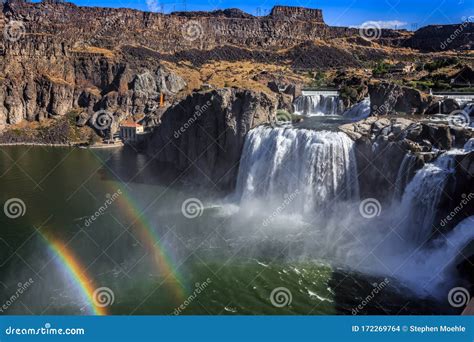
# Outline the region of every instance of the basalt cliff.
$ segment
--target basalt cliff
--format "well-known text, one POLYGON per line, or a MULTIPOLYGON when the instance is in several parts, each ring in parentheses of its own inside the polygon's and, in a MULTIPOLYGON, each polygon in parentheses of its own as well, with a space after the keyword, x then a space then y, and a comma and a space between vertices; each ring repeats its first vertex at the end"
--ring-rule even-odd
MULTIPOLYGON (((169 14, 153 13, 127 9, 81 7, 65 2, 46 1, 34 3, 17 0, 10 0, 1 5, 0 28, 3 32, 0 48, 0 130, 24 123, 62 117, 68 114, 79 127, 88 125, 95 112, 107 109, 118 121, 128 118, 147 117, 149 123, 157 123, 166 107, 205 85, 216 88, 233 87, 256 90, 276 97, 282 108, 291 106, 292 95, 274 93, 271 84, 278 86, 282 83, 300 86, 308 83, 306 71, 325 70, 363 69, 388 56, 401 59, 433 59, 424 52, 439 50, 439 31, 446 35, 456 29, 455 25, 420 30, 413 33, 402 30, 379 30, 377 40, 365 40, 358 28, 332 27, 325 24, 322 10, 277 6, 266 16, 254 16, 235 9, 220 10, 212 12, 176 12, 169 14), (160 94, 165 94, 165 103, 159 106, 160 94)), ((455 55, 467 50, 473 30, 473 23, 468 23, 458 35, 459 40, 445 48, 455 55)))

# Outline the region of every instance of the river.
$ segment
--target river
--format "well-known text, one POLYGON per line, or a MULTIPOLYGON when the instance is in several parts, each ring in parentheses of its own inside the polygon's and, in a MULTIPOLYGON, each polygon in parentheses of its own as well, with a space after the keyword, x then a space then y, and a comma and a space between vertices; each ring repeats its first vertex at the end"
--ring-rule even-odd
POLYGON ((235 200, 235 196, 196 188, 182 180, 166 167, 151 162, 145 157, 128 148, 103 150, 51 147, 13 146, 0 148, 0 199, 3 204, 12 199, 20 200, 20 213, 0 216, 0 284, 3 288, 0 300, 8 304, 2 308, 2 314, 350 314, 445 313, 451 311, 447 305, 430 297, 421 297, 394 280, 381 275, 358 271, 341 263, 332 263, 330 257, 306 251, 308 239, 321 239, 307 230, 314 226, 290 215, 265 216, 252 214, 235 200), (104 306, 93 304, 95 290, 104 290, 104 306), (12 298, 19 288, 23 290, 20 296, 12 298))

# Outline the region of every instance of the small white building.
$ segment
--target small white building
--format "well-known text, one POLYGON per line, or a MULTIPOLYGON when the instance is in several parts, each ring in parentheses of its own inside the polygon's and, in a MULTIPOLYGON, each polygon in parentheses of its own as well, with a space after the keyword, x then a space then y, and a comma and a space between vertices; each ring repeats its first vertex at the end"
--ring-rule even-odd
POLYGON ((120 137, 124 143, 135 143, 139 141, 140 137, 140 135, 144 134, 144 129, 143 125, 134 122, 128 121, 126 121, 120 124, 120 137))

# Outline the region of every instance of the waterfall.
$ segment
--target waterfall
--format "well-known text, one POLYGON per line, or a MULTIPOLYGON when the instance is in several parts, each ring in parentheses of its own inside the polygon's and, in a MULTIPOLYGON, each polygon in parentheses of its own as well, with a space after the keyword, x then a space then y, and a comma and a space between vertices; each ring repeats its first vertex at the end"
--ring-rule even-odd
MULTIPOLYGON (((427 248, 418 249, 415 253, 406 256, 408 262, 403 264, 403 268, 397 268, 396 277, 409 281, 413 286, 412 288, 432 295, 445 296, 449 290, 454 284, 453 283, 457 277, 455 265, 458 258, 465 257, 459 254, 468 243, 474 239, 474 215, 465 219, 461 222, 450 232, 438 238, 427 248)), ((394 263, 394 267, 398 266, 394 263)))
POLYGON ((412 241, 415 243, 422 243, 429 238, 433 230, 433 225, 444 188, 449 177, 454 171, 455 161, 454 156, 460 152, 455 150, 446 153, 437 158, 435 162, 426 164, 423 168, 418 171, 415 176, 406 188, 402 198, 401 206, 399 210, 400 213, 408 213, 408 223, 404 225, 404 234, 408 241, 412 241))
POLYGON ((317 131, 287 128, 271 128, 260 126, 250 131, 246 139, 240 164, 236 190, 241 202, 254 199, 258 199, 282 201, 287 200, 289 195, 293 197, 289 207, 301 213, 312 213, 317 208, 326 204, 331 200, 339 201, 350 200, 357 200, 359 196, 359 189, 357 175, 357 169, 353 141, 341 132, 317 131))
POLYGON ((349 118, 355 121, 358 121, 366 118, 370 115, 371 109, 371 105, 370 98, 365 98, 364 100, 354 105, 343 113, 342 115, 347 118, 349 118))
POLYGON ((404 157, 398 171, 395 185, 394 194, 394 199, 398 199, 402 197, 405 188, 409 182, 411 180, 416 167, 417 157, 411 153, 407 153, 404 157))
POLYGON ((295 99, 294 104, 296 114, 308 116, 336 115, 340 115, 343 111, 343 106, 342 102, 338 96, 330 95, 330 96, 318 94, 314 95, 303 95, 295 99))
MULTIPOLYGON (((418 162, 417 156, 409 153, 404 158, 398 171, 396 182, 396 200, 391 204, 381 203, 379 215, 368 218, 361 213, 357 166, 354 149, 354 142, 341 132, 320 131, 282 127, 273 128, 260 126, 248 132, 241 157, 235 193, 231 200, 233 204, 238 202, 238 209, 231 208, 235 216, 231 223, 238 227, 235 239, 248 248, 249 252, 265 257, 273 256, 277 251, 279 256, 291 258, 323 260, 336 267, 346 268, 378 276, 387 276, 395 278, 421 295, 434 295, 440 298, 446 295, 445 289, 456 277, 453 265, 459 252, 474 236, 473 217, 459 225, 452 231, 430 240, 443 198, 443 191, 454 173, 455 157, 467 150, 453 150, 445 153, 415 172, 418 162), (291 246, 283 254, 279 248, 269 248, 268 241, 277 246, 285 246, 291 240, 291 246)), ((471 147, 472 141, 465 146, 471 147)))
POLYGON ((463 148, 466 152, 469 152, 474 151, 474 138, 472 138, 466 142, 463 148))
POLYGON ((466 104, 465 105, 462 110, 464 111, 467 115, 472 116, 474 115, 474 103, 471 102, 466 104))

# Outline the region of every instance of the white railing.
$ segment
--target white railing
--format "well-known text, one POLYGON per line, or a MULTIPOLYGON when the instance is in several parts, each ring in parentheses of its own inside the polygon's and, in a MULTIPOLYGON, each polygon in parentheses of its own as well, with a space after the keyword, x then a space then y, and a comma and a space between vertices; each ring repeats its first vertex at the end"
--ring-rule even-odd
POLYGON ((302 90, 302 95, 305 96, 339 96, 339 92, 336 90, 302 90))
POLYGON ((458 99, 464 101, 474 101, 474 94, 469 94, 451 93, 433 93, 434 96, 439 97, 447 98, 452 99, 458 99))

